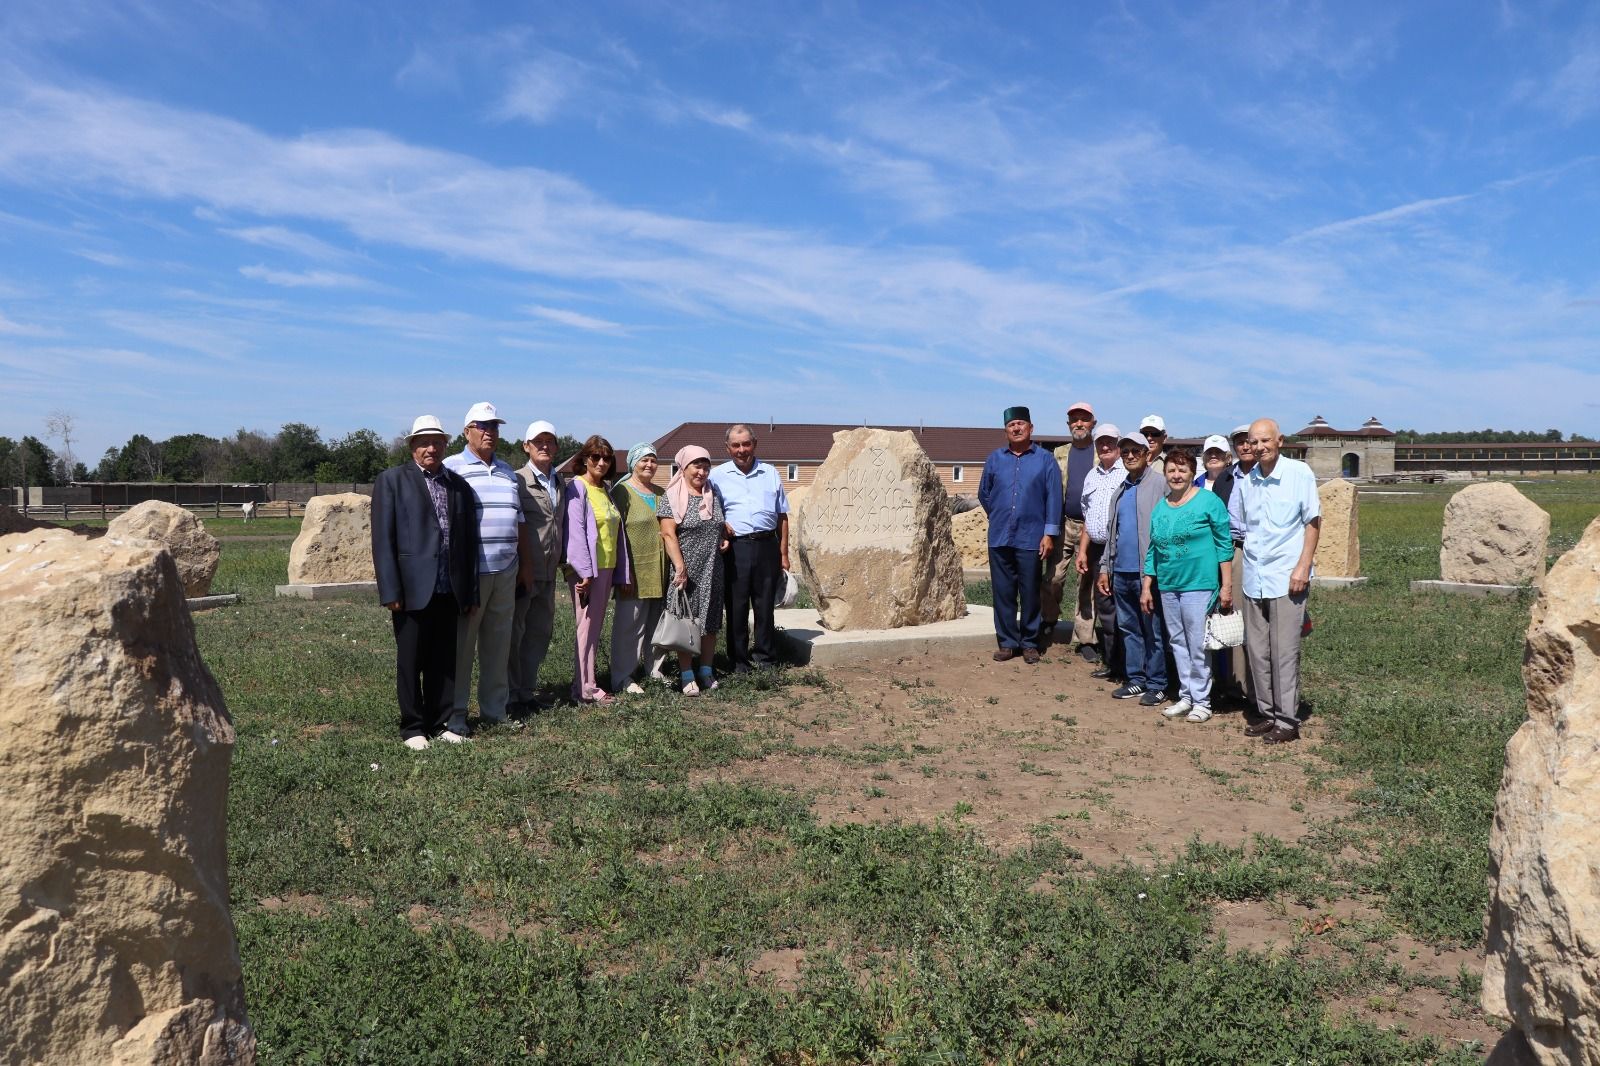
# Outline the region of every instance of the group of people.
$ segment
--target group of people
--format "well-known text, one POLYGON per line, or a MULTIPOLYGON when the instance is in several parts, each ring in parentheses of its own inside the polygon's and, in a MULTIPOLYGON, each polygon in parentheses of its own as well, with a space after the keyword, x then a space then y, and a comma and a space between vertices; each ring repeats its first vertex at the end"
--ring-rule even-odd
POLYGON ((418 416, 406 440, 411 460, 380 473, 373 487, 372 546, 379 599, 390 610, 397 647, 397 691, 403 743, 413 750, 468 740, 468 702, 473 663, 478 663, 479 724, 520 720, 555 703, 537 681, 554 633, 557 581, 567 583, 575 622, 573 700, 608 705, 620 694, 640 694, 645 679, 669 680, 652 640, 670 595, 679 592, 703 634, 698 654, 676 652, 676 682, 684 696, 696 696, 717 686, 712 660, 722 631, 731 668, 739 672, 778 665, 775 613, 788 570, 788 500, 777 470, 756 458, 757 438, 748 425, 735 424, 724 434, 729 460, 715 466, 707 449, 687 445, 673 456, 674 472, 664 487, 657 482, 661 460, 651 443, 638 443, 627 452, 628 472, 614 480, 615 449, 598 434, 583 441, 571 477, 557 471, 557 433, 550 421, 532 421, 520 441, 528 462, 516 469, 495 454, 504 421, 486 401, 471 406, 464 419, 465 450, 446 457, 449 436, 435 415, 418 416), (597 652, 608 608, 613 604, 608 679, 596 677, 597 652))
POLYGON ((1066 412, 1072 440, 1051 454, 1035 442, 1029 409, 1010 407, 1003 414, 1006 443, 986 458, 978 498, 989 518, 988 553, 995 601, 996 661, 1036 663, 1070 602, 1073 641, 1082 657, 1099 665, 1093 676, 1116 683, 1112 695, 1190 722, 1207 722, 1220 692, 1230 689, 1246 703, 1246 734, 1274 744, 1299 739, 1299 657, 1321 516, 1315 476, 1305 463, 1282 455, 1283 437, 1276 421, 1263 419, 1205 439, 1199 456, 1183 447, 1169 447, 1165 421, 1155 414, 1142 419, 1135 434, 1098 421, 1091 403, 1079 402, 1066 412), (1207 652, 1207 616, 1241 612, 1245 640, 1231 651, 1207 652))

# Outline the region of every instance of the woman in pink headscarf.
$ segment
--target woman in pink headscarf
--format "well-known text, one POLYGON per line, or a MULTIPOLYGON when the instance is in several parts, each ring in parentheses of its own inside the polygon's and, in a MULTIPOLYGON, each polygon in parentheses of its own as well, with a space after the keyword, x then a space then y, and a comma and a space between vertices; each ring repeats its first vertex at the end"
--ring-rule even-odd
POLYGON ((702 624, 704 634, 696 671, 689 654, 680 652, 678 658, 683 695, 694 697, 718 687, 711 668, 722 617, 722 570, 719 554, 729 546, 721 501, 708 479, 712 461, 706 449, 691 445, 680 449, 674 457, 675 472, 658 504, 657 516, 669 562, 668 586, 686 589, 693 616, 702 624))

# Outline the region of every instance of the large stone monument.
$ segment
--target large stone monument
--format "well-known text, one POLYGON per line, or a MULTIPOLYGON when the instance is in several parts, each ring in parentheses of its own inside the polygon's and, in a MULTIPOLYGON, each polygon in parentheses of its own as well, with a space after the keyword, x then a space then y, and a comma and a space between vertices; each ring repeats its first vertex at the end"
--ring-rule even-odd
POLYGON ((897 628, 965 618, 966 608, 961 563, 953 542, 946 494, 932 465, 912 433, 861 428, 835 433, 833 446, 798 509, 798 552, 802 577, 828 630, 897 628))
POLYGON ((176 564, 187 597, 207 597, 220 560, 221 543, 206 531, 203 523, 188 509, 163 501, 149 500, 136 505, 108 523, 106 537, 118 539, 142 539, 156 542, 167 547, 176 564))
POLYGON ((0 1062, 154 1065, 254 1063, 255 1040, 247 1023, 238 950, 229 911, 225 837, 229 763, 235 736, 218 686, 199 655, 178 569, 169 551, 145 540, 85 539, 59 529, 0 538, 0 737, 0 1018, 0 1062))
POLYGON ((1319 487, 1321 523, 1314 563, 1316 578, 1323 584, 1352 584, 1360 575, 1359 506, 1357 488, 1351 481, 1333 478, 1319 487))
POLYGON ((371 497, 357 493, 316 496, 308 502, 300 531, 290 549, 288 568, 288 583, 306 585, 360 582, 375 582, 371 535, 371 497))
POLYGON ((1481 999, 1486 1012, 1511 1019, 1539 1063, 1600 1065, 1600 818, 1600 616, 1600 519, 1592 522, 1578 545, 1559 560, 1546 577, 1528 629, 1523 668, 1528 718, 1510 740, 1490 840, 1490 908, 1487 926, 1487 960, 1481 999))
POLYGON ((1550 525, 1549 515, 1507 482, 1489 482, 1466 486, 1453 495, 1445 509, 1440 562, 1442 581, 1454 583, 1517 586, 1536 584, 1545 573, 1547 544, 1550 525))

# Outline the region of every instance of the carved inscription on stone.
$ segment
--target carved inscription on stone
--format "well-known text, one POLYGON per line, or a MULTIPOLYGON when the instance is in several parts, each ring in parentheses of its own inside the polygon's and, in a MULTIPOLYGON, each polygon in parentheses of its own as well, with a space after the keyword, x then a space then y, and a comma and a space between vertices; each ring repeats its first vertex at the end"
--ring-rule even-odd
POLYGON ((909 550, 917 523, 916 502, 917 486, 902 477, 900 466, 884 448, 869 448, 854 459, 844 471, 844 483, 826 486, 807 509, 807 524, 815 539, 826 542, 832 550, 847 550, 855 548, 882 548, 909 550))

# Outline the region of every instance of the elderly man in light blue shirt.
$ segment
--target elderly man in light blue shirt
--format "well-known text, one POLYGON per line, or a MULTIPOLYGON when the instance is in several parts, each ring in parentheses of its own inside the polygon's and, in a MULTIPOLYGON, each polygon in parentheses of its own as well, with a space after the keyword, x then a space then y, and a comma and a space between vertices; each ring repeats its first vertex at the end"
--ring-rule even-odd
POLYGON ((1246 728, 1247 735, 1262 736, 1266 743, 1278 744, 1298 739, 1300 645, 1315 552, 1320 532, 1320 502, 1314 474, 1305 463, 1280 456, 1283 438, 1275 420, 1261 419, 1251 424, 1249 440, 1257 462, 1235 488, 1244 541, 1243 610, 1254 697, 1261 720, 1246 728))
POLYGON ((725 521, 731 533, 729 548, 723 557, 726 616, 726 650, 736 672, 775 667, 780 659, 774 612, 782 596, 788 564, 788 499, 776 469, 756 459, 757 438, 747 424, 734 424, 725 433, 725 442, 732 459, 712 470, 709 481, 723 503, 725 521))

